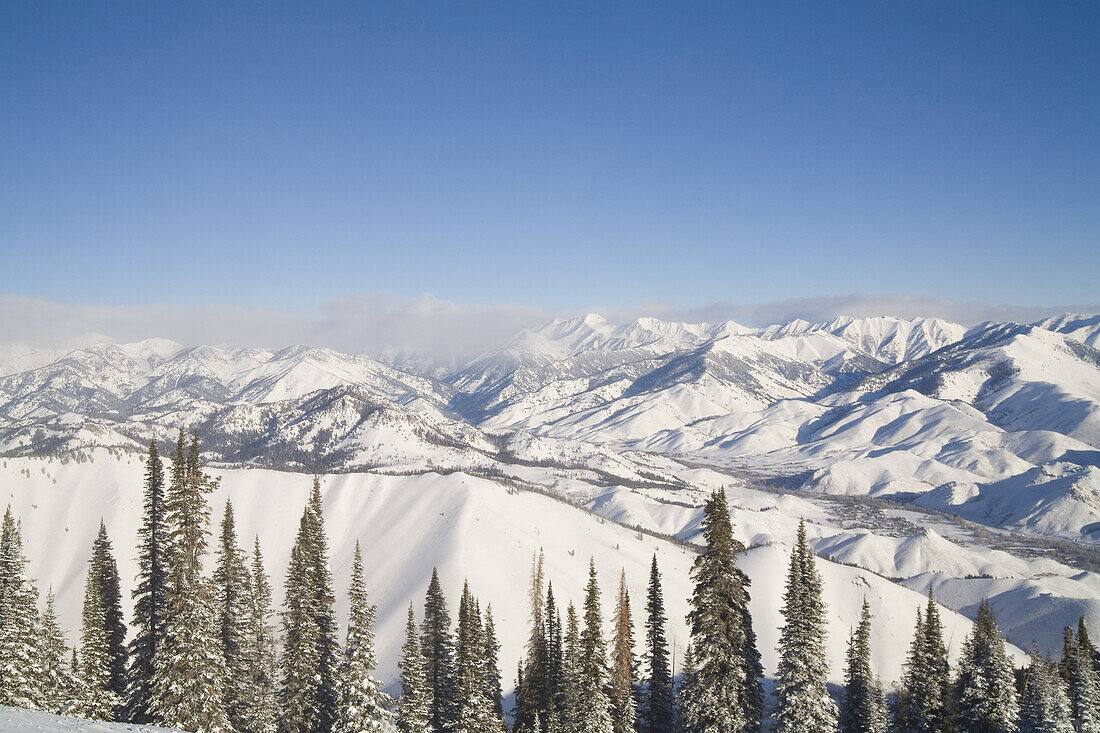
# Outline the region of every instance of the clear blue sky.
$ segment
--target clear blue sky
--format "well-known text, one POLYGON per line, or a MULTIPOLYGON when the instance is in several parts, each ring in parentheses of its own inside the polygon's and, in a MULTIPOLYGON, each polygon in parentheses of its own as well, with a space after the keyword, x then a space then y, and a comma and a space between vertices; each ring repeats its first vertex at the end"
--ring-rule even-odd
POLYGON ((751 302, 850 292, 899 293, 1033 305, 1100 300, 1100 4, 1093 2, 876 2, 863 3, 468 3, 4 2, 0 18, 0 291, 71 302, 132 303, 213 301, 259 307, 300 307, 359 292, 429 293, 457 302, 511 302, 553 308, 659 300, 685 306, 712 301, 751 302))

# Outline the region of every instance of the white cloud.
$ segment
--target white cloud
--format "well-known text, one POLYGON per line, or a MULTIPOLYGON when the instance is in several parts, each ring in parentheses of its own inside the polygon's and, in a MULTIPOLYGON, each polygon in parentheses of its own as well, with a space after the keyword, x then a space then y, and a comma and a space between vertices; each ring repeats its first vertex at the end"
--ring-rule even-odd
POLYGON ((426 295, 410 301, 388 294, 364 294, 327 302, 310 312, 286 312, 213 304, 100 305, 68 304, 16 295, 0 296, 0 345, 52 349, 77 347, 100 341, 128 342, 153 337, 169 338, 186 345, 209 344, 275 347, 301 343, 358 353, 420 359, 426 364, 452 365, 504 343, 518 331, 556 317, 573 317, 593 310, 616 322, 625 322, 644 315, 688 322, 734 320, 750 326, 763 326, 799 318, 823 322, 839 315, 862 316, 882 315, 942 317, 969 325, 988 320, 1028 322, 1061 312, 1100 312, 1100 304, 1040 308, 923 298, 916 296, 863 295, 815 297, 749 305, 714 303, 686 309, 660 303, 642 303, 637 306, 558 311, 515 305, 473 305, 452 303, 426 295))

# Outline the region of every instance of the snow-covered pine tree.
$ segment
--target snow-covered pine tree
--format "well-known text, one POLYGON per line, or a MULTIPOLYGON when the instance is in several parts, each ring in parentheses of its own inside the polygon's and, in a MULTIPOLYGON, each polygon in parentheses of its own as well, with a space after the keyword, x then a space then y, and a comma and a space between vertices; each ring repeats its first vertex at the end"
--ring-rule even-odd
POLYGON ((745 549, 734 536, 724 489, 718 489, 706 503, 702 531, 707 546, 693 564, 692 578, 695 582, 688 619, 696 668, 693 682, 683 690, 681 708, 684 727, 687 733, 754 733, 760 729, 764 694, 760 682, 762 670, 748 607, 748 579, 736 564, 736 555, 745 549))
POLYGON ((314 733, 329 733, 335 724, 338 713, 338 694, 336 678, 339 654, 338 633, 334 608, 335 595, 333 579, 329 564, 328 542, 324 527, 321 485, 319 477, 314 477, 309 503, 309 520, 312 528, 308 536, 313 547, 310 556, 313 562, 312 572, 316 598, 319 654, 318 659, 319 682, 317 692, 318 722, 314 733))
POLYGON ((895 716, 895 727, 898 733, 942 733, 950 728, 950 674, 946 647, 943 640, 943 630, 933 593, 930 588, 927 606, 923 614, 918 613, 914 637, 904 668, 895 716))
POLYGON ((43 709, 53 713, 65 713, 71 710, 82 696, 82 691, 78 680, 70 662, 70 650, 60 626, 55 607, 55 599, 51 588, 47 595, 39 629, 39 647, 42 658, 43 675, 40 686, 42 696, 41 700, 43 709))
POLYGON ((869 603, 864 597, 859 624, 850 637, 847 650, 844 690, 842 694, 838 720, 841 733, 886 733, 888 722, 886 704, 882 688, 871 667, 871 615, 869 603))
MULTIPOLYGON (((155 437, 150 443, 145 469, 142 524, 138 531, 138 573, 136 586, 132 595, 134 606, 133 625, 136 631, 129 647, 130 665, 128 669, 124 719, 136 723, 151 723, 150 710, 155 653, 164 635, 166 608, 166 592, 168 580, 166 564, 167 542, 165 519, 165 478, 163 465, 159 456, 155 437)), ((179 459, 182 467, 183 458, 182 435, 180 430, 179 459)))
POLYGON ((102 522, 100 534, 94 543, 86 580, 82 614, 80 658, 81 664, 80 674, 85 694, 74 710, 76 714, 87 718, 110 721, 115 719, 116 708, 121 700, 110 687, 112 667, 111 662, 111 638, 106 626, 107 608, 103 585, 100 581, 102 569, 98 564, 103 562, 102 551, 96 552, 104 535, 102 522))
POLYGON ((485 643, 483 628, 477 603, 466 582, 459 604, 455 652, 455 684, 456 718, 451 730, 455 733, 487 733, 496 729, 499 723, 493 710, 489 692, 489 682, 486 678, 485 643))
POLYGON ((283 683, 281 694, 284 729, 293 733, 330 733, 338 715, 337 666, 337 645, 332 576, 328 563, 328 546, 323 524, 322 499, 319 479, 315 477, 309 499, 303 511, 287 574, 283 615, 284 651, 282 657, 283 683))
POLYGON ((375 620, 376 607, 368 602, 360 544, 356 541, 351 578, 348 592, 349 608, 347 635, 339 672, 339 715, 335 730, 341 733, 379 733, 385 729, 385 721, 390 718, 386 705, 387 700, 372 672, 376 666, 373 625, 375 620))
POLYGON ((240 697, 245 688, 249 669, 246 655, 249 617, 248 601, 251 594, 249 573, 237 539, 234 514, 231 502, 227 499, 221 524, 219 541, 216 552, 216 565, 212 576, 218 633, 225 659, 226 676, 225 693, 225 708, 234 730, 243 730, 245 723, 245 702, 240 697))
POLYGON ((1005 644, 989 605, 983 601, 979 607, 975 626, 964 643, 955 685, 956 727, 959 733, 1011 733, 1017 729, 1019 711, 1015 685, 1014 669, 1005 650, 1005 644))
MULTIPOLYGON (((89 572, 94 574, 95 582, 99 585, 103 616, 103 626, 107 635, 108 675, 106 687, 121 701, 126 689, 126 676, 128 657, 126 642, 127 630, 121 606, 121 596, 120 581, 116 562, 111 550, 111 545, 105 525, 101 519, 98 535, 93 546, 89 572)), ((123 711, 118 710, 115 717, 123 711)))
POLYGON ((41 683, 43 676, 37 632, 37 590, 27 574, 27 560, 24 555, 20 529, 9 506, 5 513, 0 532, 0 705, 27 708, 39 708, 42 703, 41 683))
POLYGON ((647 598, 646 639, 644 697, 642 708, 644 714, 640 728, 641 733, 673 733, 675 725, 673 683, 670 667, 668 646, 665 628, 666 620, 660 574, 655 553, 652 562, 647 598))
POLYGON ((1087 646, 1083 648, 1077 639, 1068 639, 1063 663, 1068 679, 1068 694, 1075 733, 1100 733, 1100 680, 1094 667, 1087 646))
POLYGON ((821 577, 816 568, 815 557, 806 537, 805 522, 800 521, 796 544, 792 551, 782 613, 784 621, 778 647, 779 659, 776 689, 777 706, 774 717, 777 722, 777 733, 823 733, 837 729, 837 707, 828 693, 827 682, 828 669, 825 648, 826 622, 821 577))
POLYGON ((454 723, 456 714, 454 657, 453 640, 450 629, 450 620, 445 599, 436 569, 434 567, 426 595, 424 618, 422 626, 421 651, 423 657, 429 713, 429 723, 426 729, 435 733, 446 733, 454 723))
POLYGON ((429 728, 430 716, 430 700, 417 626, 412 605, 410 602, 406 631, 406 638, 403 646, 400 664, 402 694, 398 700, 397 711, 397 727, 404 733, 421 733, 429 728))
POLYGON ((311 531, 310 510, 307 506, 300 521, 297 536, 292 548, 284 585, 285 594, 282 614, 283 640, 283 651, 280 658, 282 678, 279 694, 281 714, 280 728, 287 733, 312 733, 319 723, 317 686, 319 681, 320 630, 317 623, 317 597, 313 584, 314 561, 309 555, 314 549, 309 537, 311 531))
POLYGON ((265 571, 258 535, 254 540, 254 547, 249 578, 249 595, 247 601, 247 621, 243 655, 247 671, 239 697, 242 707, 241 733, 276 733, 278 726, 278 703, 276 693, 276 651, 271 619, 273 614, 271 586, 265 571))
POLYGON ((1032 651, 1030 666, 1026 672, 1025 685, 1020 711, 1019 733, 1074 733, 1069 701, 1065 683, 1053 665, 1042 658, 1036 649, 1032 651))
POLYGON ((499 664, 499 657, 500 645, 496 634, 491 605, 488 605, 485 612, 484 633, 485 653, 485 676, 487 687, 487 691, 494 717, 498 724, 499 729, 504 727, 503 697, 501 683, 501 674, 499 664))
POLYGON ((522 683, 518 685, 516 694, 515 733, 545 733, 545 729, 536 727, 536 716, 544 727, 549 720, 552 699, 549 694, 548 646, 544 591, 545 581, 543 553, 541 549, 533 558, 529 598, 531 606, 531 629, 527 644, 523 668, 522 683))
POLYGON ((545 722, 548 730, 559 731, 562 724, 563 709, 565 704, 564 691, 564 655, 562 621, 554 596, 552 584, 548 582, 546 600, 547 675, 547 696, 549 703, 549 715, 545 722))
POLYGON ((626 583, 625 568, 621 573, 615 612, 613 618, 612 652, 610 670, 610 682, 608 692, 614 733, 634 733, 636 722, 636 698, 637 673, 633 652, 633 632, 629 596, 626 583))
MULTIPOLYGON (((203 471, 197 435, 193 436, 187 451, 182 478, 174 469, 165 504, 169 551, 167 564, 169 572, 165 634, 154 658, 152 717, 159 724, 184 730, 211 733, 230 730, 230 723, 224 706, 226 673, 225 660, 217 630, 217 618, 213 588, 203 573, 203 560, 207 550, 210 511, 205 495, 215 489, 218 482, 203 471)), ((176 452, 183 448, 180 440, 176 452)))
POLYGON ((570 601, 567 607, 566 622, 563 640, 563 694, 564 704, 560 712, 560 722, 562 733, 577 733, 580 729, 580 719, 582 679, 583 668, 582 661, 582 645, 578 618, 574 604, 570 601))
POLYGON ((610 702, 607 692, 610 674, 606 645, 603 637, 600 592, 594 558, 590 558, 589 579, 586 588, 584 607, 584 625, 580 639, 580 670, 577 717, 579 733, 614 733, 610 710, 610 702))

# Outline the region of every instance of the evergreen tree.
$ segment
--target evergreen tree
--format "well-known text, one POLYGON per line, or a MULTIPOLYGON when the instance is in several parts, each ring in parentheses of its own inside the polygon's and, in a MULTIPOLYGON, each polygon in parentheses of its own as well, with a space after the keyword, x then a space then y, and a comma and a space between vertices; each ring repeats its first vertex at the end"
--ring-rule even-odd
POLYGON ((238 546, 232 502, 226 500, 218 546, 216 552, 217 561, 212 577, 218 622, 218 634, 225 657, 227 674, 226 706, 231 722, 236 730, 241 728, 241 703, 238 698, 247 673, 247 664, 244 656, 247 648, 248 604, 251 595, 250 578, 243 554, 238 546))
POLYGON ((567 607, 567 617, 563 642, 563 694, 564 704, 560 714, 561 728, 564 733, 577 733, 580 729, 580 719, 583 666, 582 660, 583 652, 578 617, 574 606, 571 601, 567 607))
POLYGON ((90 567, 100 588, 100 595, 103 606, 103 625, 107 635, 108 673, 107 688, 121 701, 126 689, 126 679, 128 656, 126 645, 127 629, 122 611, 120 581, 116 562, 111 551, 111 545, 104 523, 101 521, 98 535, 94 543, 90 567))
POLYGON ((330 733, 338 715, 338 693, 336 680, 337 648, 332 577, 328 564, 328 547, 323 525, 322 502, 319 479, 315 478, 309 500, 303 512, 287 573, 283 618, 284 636, 282 703, 284 729, 292 733, 330 733))
POLYGON ((336 729, 342 733, 365 733, 385 730, 384 722, 390 717, 385 707, 385 696, 380 688, 380 684, 371 674, 376 666, 373 625, 375 621, 376 607, 369 603, 366 591, 360 544, 356 541, 349 592, 349 613, 347 635, 340 670, 340 711, 336 729))
POLYGON ((586 589, 584 608, 584 625, 580 640, 580 668, 577 716, 579 733, 612 733, 613 727, 610 710, 610 701, 607 693, 610 674, 605 643, 603 635, 600 595, 594 559, 590 559, 589 579, 586 589))
POLYGON ((519 733, 534 731, 545 733, 545 726, 550 717, 552 700, 548 666, 549 656, 544 595, 545 576, 544 571, 544 557, 541 549, 533 560, 529 595, 531 606, 531 630, 527 645, 521 684, 517 686, 516 699, 515 730, 519 733), (535 726, 536 717, 540 718, 540 727, 535 726))
POLYGON ((276 663, 275 644, 271 622, 272 614, 272 594, 270 584, 264 569, 263 561, 258 536, 255 540, 248 585, 249 593, 246 604, 247 618, 246 632, 242 654, 247 669, 238 698, 242 706, 240 732, 245 733, 275 733, 278 726, 278 703, 276 693, 276 663))
POLYGON ((44 709, 50 712, 63 714, 72 710, 83 697, 82 689, 70 661, 70 652, 56 614, 54 594, 52 590, 47 594, 45 610, 42 615, 39 633, 39 647, 42 657, 43 678, 40 686, 42 697, 41 702, 44 709))
POLYGON ((839 728, 842 733, 885 733, 888 721, 885 700, 881 686, 871 669, 871 616, 869 604, 864 598, 859 625, 851 634, 848 644, 845 675, 845 685, 839 710, 839 728))
POLYGON ((24 555, 20 529, 9 506, 3 519, 0 535, 0 671, 0 705, 27 708, 39 708, 43 701, 41 683, 44 676, 38 644, 37 625, 37 590, 27 574, 27 561, 24 555))
POLYGON ((668 646, 665 629, 666 620, 660 574, 655 553, 652 563, 647 599, 646 639, 647 645, 646 660, 647 676, 645 682, 644 719, 640 733, 673 733, 675 725, 673 683, 670 667, 668 646))
POLYGON ((1069 701, 1064 681, 1052 665, 1041 658, 1037 650, 1032 652, 1030 666, 1027 670, 1024 691, 1020 712, 1019 733, 1074 733, 1069 701))
POLYGON ((1006 653, 1004 640, 1001 636, 993 614, 987 603, 983 602, 979 607, 976 624, 964 644, 955 685, 955 697, 957 712, 956 726, 959 733, 1011 733, 1017 729, 1019 711, 1016 695, 1014 669, 1006 653))
POLYGON ((1078 639, 1069 638, 1063 661, 1068 680, 1068 693, 1073 724, 1077 733, 1100 733, 1100 680, 1092 663, 1088 646, 1081 645, 1078 639))
POLYGON ((444 733, 455 723, 456 714, 454 652, 446 601, 439 581, 437 572, 434 568, 426 596, 421 644, 429 706, 429 724, 427 729, 435 733, 444 733))
POLYGON ((193 436, 180 472, 182 441, 178 444, 171 482, 164 502, 169 552, 167 558, 169 576, 165 632, 154 659, 152 717, 159 724, 184 730, 211 733, 230 730, 230 723, 224 706, 226 675, 225 657, 219 636, 213 587, 203 573, 203 559, 206 553, 210 510, 205 495, 217 488, 217 481, 203 471, 197 437, 193 436))
POLYGON ((724 490, 719 489, 706 503, 703 530, 706 547, 692 567, 692 577, 695 582, 688 619, 696 668, 692 683, 684 689, 681 704, 684 727, 688 733, 754 733, 760 729, 764 694, 760 682, 762 670, 748 607, 748 579, 736 564, 736 555, 745 549, 734 537, 724 490))
POLYGON ((496 729, 502 728, 504 723, 503 698, 501 683, 501 674, 499 666, 499 657, 500 645, 497 639, 491 606, 486 607, 484 628, 485 658, 485 674, 487 685, 487 692, 494 718, 497 723, 496 729))
POLYGON ((452 730, 456 733, 480 733, 499 729, 499 722, 493 709, 485 657, 485 638, 477 603, 470 591, 469 586, 465 583, 459 607, 455 652, 455 685, 456 717, 452 730))
MULTIPOLYGON (((138 572, 136 588, 133 592, 134 610, 133 623, 135 635, 129 646, 130 666, 128 670, 124 718, 135 723, 151 723, 150 708, 156 651, 164 635, 168 573, 166 565, 167 535, 165 520, 165 479, 163 465, 159 457, 156 439, 150 441, 149 452, 146 460, 142 524, 138 532, 138 572)), ((180 479, 182 484, 183 434, 181 429, 177 451, 181 470, 180 479)))
POLYGON ((611 662, 609 692, 610 709, 614 733, 633 733, 636 723, 636 693, 637 677, 633 651, 633 633, 628 590, 626 584, 625 568, 621 573, 616 609, 613 619, 612 657, 611 662))
POLYGON ((430 698, 413 608, 410 603, 406 631, 406 639, 403 647, 400 665, 402 693, 398 703, 397 726, 404 733, 421 733, 429 728, 430 717, 430 698))
POLYGON ((248 602, 251 594, 249 572, 237 540, 234 514, 231 502, 226 500, 217 552, 217 562, 212 578, 217 616, 218 634, 225 659, 226 678, 225 691, 225 707, 231 724, 235 730, 243 730, 245 725, 245 702, 241 696, 245 689, 249 670, 248 660, 246 656, 249 618, 248 602))
POLYGON ((548 717, 545 723, 548 730, 558 731, 561 727, 563 720, 563 710, 565 705, 564 670, 564 654, 562 620, 554 598, 552 584, 548 583, 546 601, 547 679, 546 693, 548 702, 548 717))
POLYGON ((837 709, 827 690, 827 657, 825 651, 826 622, 821 578, 816 568, 815 557, 807 541, 804 520, 799 526, 796 544, 792 551, 782 612, 784 620, 778 647, 779 659, 776 693, 777 709, 774 715, 778 733, 821 733, 837 729, 837 709))
POLYGON ((943 733, 950 730, 950 690, 949 667, 946 647, 943 641, 943 628, 931 589, 923 617, 919 612, 914 637, 904 669, 895 718, 895 723, 898 733, 943 733))
POLYGON ((105 587, 102 581, 103 573, 105 529, 101 522, 100 532, 94 543, 86 580, 81 629, 80 674, 84 693, 74 712, 83 717, 109 721, 115 719, 116 708, 121 702, 111 686, 112 677, 111 634, 107 627, 109 601, 105 596, 105 587))

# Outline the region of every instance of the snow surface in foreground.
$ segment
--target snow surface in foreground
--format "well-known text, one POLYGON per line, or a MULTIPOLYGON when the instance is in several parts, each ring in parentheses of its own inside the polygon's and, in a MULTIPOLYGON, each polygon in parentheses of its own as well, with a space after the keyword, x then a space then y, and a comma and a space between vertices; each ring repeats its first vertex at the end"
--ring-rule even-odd
POLYGON ((121 733, 128 731, 135 733, 162 733, 176 729, 121 723, 111 723, 75 717, 55 715, 47 712, 0 706, 0 730, 12 733, 23 733, 56 731, 70 733, 121 733))

